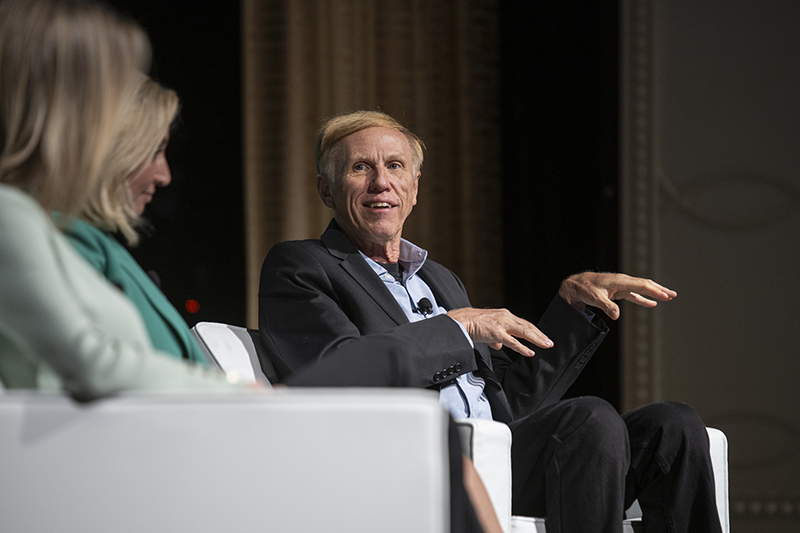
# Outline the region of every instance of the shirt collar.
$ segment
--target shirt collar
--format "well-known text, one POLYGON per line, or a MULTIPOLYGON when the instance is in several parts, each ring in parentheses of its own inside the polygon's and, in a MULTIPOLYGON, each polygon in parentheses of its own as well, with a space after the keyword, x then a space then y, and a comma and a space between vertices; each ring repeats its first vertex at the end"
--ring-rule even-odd
MULTIPOLYGON (((399 263, 402 267, 404 271, 404 280, 416 274, 423 266, 428 255, 427 251, 404 239, 401 239, 400 246, 399 263)), ((368 257, 364 253, 359 250, 359 254, 363 257, 376 273, 380 274, 387 271, 381 265, 368 257)))
POLYGON ((408 274, 408 276, 413 275, 421 269, 427 257, 428 253, 427 251, 404 239, 401 239, 400 248, 399 263, 408 274))

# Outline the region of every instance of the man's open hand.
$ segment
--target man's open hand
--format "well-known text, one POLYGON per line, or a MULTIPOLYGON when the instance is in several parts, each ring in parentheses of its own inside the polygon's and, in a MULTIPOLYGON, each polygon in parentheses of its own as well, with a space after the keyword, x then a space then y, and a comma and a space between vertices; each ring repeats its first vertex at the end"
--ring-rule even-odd
POLYGON ((532 357, 535 353, 520 342, 516 337, 522 338, 540 347, 549 348, 553 346, 552 341, 530 322, 516 316, 505 309, 488 309, 463 308, 449 311, 447 315, 462 324, 473 342, 483 342, 495 349, 499 349, 504 345, 525 356, 532 357))
POLYGON ((619 307, 613 301, 624 299, 646 308, 656 307, 657 302, 651 298, 662 301, 669 301, 677 296, 676 292, 660 285, 651 280, 632 277, 624 274, 612 273, 583 272, 569 277, 563 281, 559 290, 559 295, 572 306, 580 311, 584 311, 586 304, 603 310, 612 320, 617 320, 620 313, 619 307))

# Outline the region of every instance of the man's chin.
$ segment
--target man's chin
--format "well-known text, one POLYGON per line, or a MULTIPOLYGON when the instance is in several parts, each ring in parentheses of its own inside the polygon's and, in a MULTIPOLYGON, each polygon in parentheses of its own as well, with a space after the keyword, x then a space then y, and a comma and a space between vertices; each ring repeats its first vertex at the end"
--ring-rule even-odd
POLYGON ((396 225, 369 224, 348 228, 342 228, 344 232, 357 247, 361 247, 368 243, 372 245, 382 245, 390 243, 398 239, 401 232, 396 225))
POLYGON ((396 224, 382 224, 372 224, 365 228, 364 233, 370 236, 376 241, 388 241, 392 240, 399 234, 402 227, 396 224))

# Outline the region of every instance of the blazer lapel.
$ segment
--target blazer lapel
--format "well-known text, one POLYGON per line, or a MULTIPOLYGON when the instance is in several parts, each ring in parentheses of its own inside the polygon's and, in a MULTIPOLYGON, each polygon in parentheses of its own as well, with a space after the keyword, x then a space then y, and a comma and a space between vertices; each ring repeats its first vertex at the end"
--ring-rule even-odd
POLYGON ((395 323, 399 325, 408 323, 409 321, 402 309, 385 285, 363 258, 355 247, 338 227, 333 219, 325 232, 321 237, 321 241, 331 255, 341 260, 339 265, 360 285, 366 294, 380 306, 395 323))
POLYGON ((183 338, 187 327, 177 311, 162 292, 141 268, 129 267, 123 262, 119 266, 126 271, 130 279, 134 281, 141 291, 144 296, 150 301, 154 310, 161 316, 164 321, 172 329, 175 336, 179 338, 183 338))
MULTIPOLYGON (((431 265, 427 262, 419 272, 420 277, 425 281, 434 293, 438 304, 448 310, 471 307, 466 291, 458 283, 451 272, 437 264, 431 265)), ((475 347, 489 372, 483 376, 498 383, 496 378, 491 368, 491 355, 487 345, 478 342, 475 347)))
POLYGON ((433 292, 438 304, 448 310, 463 308, 471 305, 465 292, 455 281, 452 274, 442 268, 430 268, 427 261, 420 270, 418 274, 427 284, 433 292))

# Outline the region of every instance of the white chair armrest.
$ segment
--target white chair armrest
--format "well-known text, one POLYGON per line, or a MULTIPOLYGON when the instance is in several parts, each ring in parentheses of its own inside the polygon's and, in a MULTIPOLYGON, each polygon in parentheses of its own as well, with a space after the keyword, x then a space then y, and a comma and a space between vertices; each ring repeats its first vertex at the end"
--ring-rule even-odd
POLYGON ((716 493, 716 500, 723 533, 729 533, 730 529, 729 508, 728 454, 728 444, 726 435, 720 429, 710 428, 706 428, 709 435, 710 448, 710 452, 714 474, 716 493))
POLYGON ((506 533, 510 532, 511 508, 511 431, 506 424, 490 420, 470 419, 457 419, 456 423, 458 428, 462 451, 473 460, 474 466, 486 488, 493 505, 502 529, 506 533))

